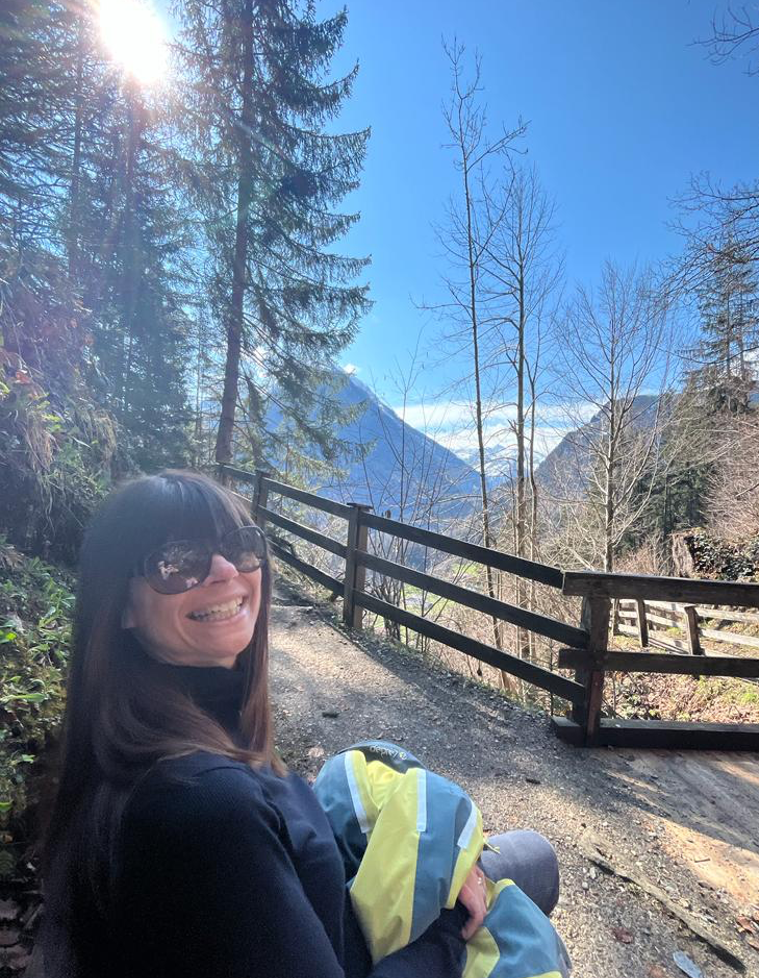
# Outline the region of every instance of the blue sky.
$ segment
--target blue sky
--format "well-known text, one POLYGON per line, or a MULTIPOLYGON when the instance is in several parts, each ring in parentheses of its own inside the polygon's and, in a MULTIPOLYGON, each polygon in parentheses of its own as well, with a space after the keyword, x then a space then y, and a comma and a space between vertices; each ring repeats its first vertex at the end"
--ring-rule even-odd
MULTIPOLYGON (((566 253, 567 280, 593 284, 606 257, 625 263, 656 261, 679 249, 679 238, 665 226, 674 216, 668 200, 686 190, 691 175, 704 171, 728 185, 757 175, 757 81, 745 75, 746 60, 715 67, 692 41, 708 36, 713 13, 724 5, 709 0, 373 0, 349 0, 346 40, 334 66, 336 74, 358 60, 360 71, 354 93, 339 120, 341 130, 373 127, 361 188, 348 202, 363 218, 343 246, 344 251, 373 257, 368 277, 375 306, 344 359, 391 404, 398 404, 394 378, 408 361, 422 331, 421 348, 436 366, 419 374, 412 399, 436 399, 445 382, 462 368, 453 357, 443 365, 436 356, 438 324, 413 304, 441 298, 440 275, 446 269, 431 225, 443 219, 446 199, 457 186, 441 111, 451 81, 440 39, 457 40, 482 58, 482 83, 492 125, 513 126, 519 116, 530 123, 524 148, 558 207, 558 241, 566 253)), ((318 4, 321 15, 339 8, 338 2, 318 4)))
MULTIPOLYGON (((441 323, 418 306, 442 301, 441 277, 447 270, 433 226, 444 221, 448 197, 460 190, 441 110, 450 93, 450 71, 441 41, 465 45, 467 65, 476 51, 482 60, 482 97, 493 132, 527 121, 524 161, 536 167, 543 187, 557 202, 557 245, 565 254, 566 295, 578 281, 593 289, 607 257, 624 266, 654 264, 681 250, 681 239, 666 224, 677 216, 669 201, 686 191, 692 176, 705 173, 724 187, 756 179, 758 168, 758 79, 747 77, 747 56, 717 67, 697 41, 710 36, 712 18, 726 12, 729 0, 347 0, 348 28, 329 75, 338 77, 360 63, 355 89, 334 126, 336 131, 373 130, 360 188, 344 204, 344 210, 361 212, 361 220, 335 251, 373 258, 366 276, 375 306, 341 360, 390 405, 400 411, 399 387, 417 349, 418 359, 405 407, 405 419, 466 456, 474 441, 467 396, 453 392, 453 381, 471 370, 467 358, 454 356, 440 340, 441 323)), ((578 402, 573 418, 550 402, 540 412, 539 452, 547 452, 589 407, 578 402)), ((510 451, 509 391, 490 418, 489 438, 510 451)), ((344 0, 317 0, 317 16, 326 17, 343 7, 344 0)), ((154 0, 168 22, 168 0, 154 0)))

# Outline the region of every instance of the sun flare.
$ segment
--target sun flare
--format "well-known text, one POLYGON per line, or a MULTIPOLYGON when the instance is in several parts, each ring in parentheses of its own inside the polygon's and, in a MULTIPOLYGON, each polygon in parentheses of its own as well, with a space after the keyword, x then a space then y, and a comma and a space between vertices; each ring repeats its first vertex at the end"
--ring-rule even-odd
POLYGON ((141 85, 150 85, 156 83, 166 71, 167 55, 164 26, 154 10, 143 0, 100 0, 99 18, 101 35, 104 43, 114 60, 141 85))

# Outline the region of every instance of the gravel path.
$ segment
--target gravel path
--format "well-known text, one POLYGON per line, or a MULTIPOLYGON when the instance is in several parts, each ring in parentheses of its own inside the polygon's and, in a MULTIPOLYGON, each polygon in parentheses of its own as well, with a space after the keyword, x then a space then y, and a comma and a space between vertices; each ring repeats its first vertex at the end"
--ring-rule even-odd
MULTIPOLYGON (((545 715, 528 712, 499 695, 370 637, 349 635, 338 623, 333 609, 280 580, 273 603, 272 684, 279 745, 288 764, 306 776, 314 777, 325 757, 363 738, 383 738, 407 746, 430 768, 463 785, 481 807, 487 832, 529 827, 546 835, 557 848, 562 878, 562 894, 553 918, 573 957, 576 977, 683 976, 672 957, 684 952, 705 976, 757 975, 757 837, 724 843, 744 859, 728 887, 725 880, 707 880, 693 869, 718 858, 697 856, 693 865, 684 860, 668 831, 682 789, 665 790, 645 752, 575 749, 554 738, 545 715), (734 967, 714 952, 715 944, 734 954, 745 968, 734 967), (746 926, 738 931, 737 918, 746 926)), ((757 783, 740 771, 750 808, 757 820, 757 783)), ((678 818, 685 845, 699 846, 703 837, 689 829, 689 820, 678 818)), ((716 831, 706 834, 703 845, 724 845, 716 831)))

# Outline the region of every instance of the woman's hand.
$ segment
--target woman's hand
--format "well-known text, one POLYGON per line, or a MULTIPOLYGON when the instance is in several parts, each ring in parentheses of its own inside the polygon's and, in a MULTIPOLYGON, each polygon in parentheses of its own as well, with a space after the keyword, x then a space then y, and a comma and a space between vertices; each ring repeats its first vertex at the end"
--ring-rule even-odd
POLYGON ((470 939, 480 927, 487 913, 485 875, 483 871, 476 865, 469 873, 458 896, 459 902, 463 904, 470 913, 470 917, 462 931, 462 938, 466 941, 470 939))

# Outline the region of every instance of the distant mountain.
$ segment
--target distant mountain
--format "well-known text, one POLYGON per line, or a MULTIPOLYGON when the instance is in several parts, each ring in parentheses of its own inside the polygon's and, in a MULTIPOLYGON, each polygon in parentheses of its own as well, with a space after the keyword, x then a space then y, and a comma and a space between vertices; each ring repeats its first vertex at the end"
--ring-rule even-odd
MULTIPOLYGON (((356 450, 356 460, 340 464, 345 473, 313 487, 315 491, 346 502, 368 503, 378 513, 398 518, 402 514, 405 521, 442 528, 454 521, 468 517, 476 507, 479 496, 479 479, 473 467, 455 454, 404 421, 368 387, 354 375, 348 375, 336 367, 335 372, 343 384, 337 395, 332 389, 327 393, 344 407, 363 406, 353 421, 338 428, 335 436, 356 450)), ((273 405, 268 414, 267 425, 275 430, 280 420, 280 410, 273 405)))
MULTIPOLYGON (((542 461, 536 471, 536 479, 549 497, 573 497, 582 493, 585 488, 592 463, 592 454, 590 448, 601 429, 603 413, 597 412, 586 424, 568 433, 542 461)), ((657 396, 641 395, 634 399, 631 411, 631 416, 637 428, 644 428, 653 422, 658 400, 657 396)))
MULTIPOLYGON (((484 449, 486 478, 490 488, 495 488, 504 482, 505 474, 514 471, 516 454, 516 449, 513 444, 504 445, 492 442, 485 445, 484 449)), ((458 455, 477 472, 479 468, 479 451, 476 436, 473 431, 472 442, 472 447, 466 451, 459 451, 458 455)))
POLYGON ((432 513, 437 525, 469 515, 478 498, 479 484, 477 473, 461 458, 407 423, 355 376, 350 375, 338 397, 344 406, 364 405, 364 409, 354 421, 339 430, 340 438, 357 447, 364 446, 366 453, 363 460, 351 464, 345 477, 327 484, 322 488, 337 490, 344 499, 370 503, 378 513, 389 511, 397 518, 403 507, 405 521, 423 521, 432 513))

